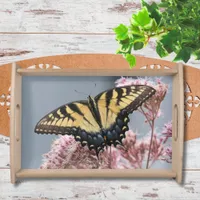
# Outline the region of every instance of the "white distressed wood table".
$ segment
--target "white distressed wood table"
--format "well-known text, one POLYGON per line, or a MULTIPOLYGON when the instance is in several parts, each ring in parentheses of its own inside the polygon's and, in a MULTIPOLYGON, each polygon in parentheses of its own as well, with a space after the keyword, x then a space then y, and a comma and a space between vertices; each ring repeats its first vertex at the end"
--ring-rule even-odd
MULTIPOLYGON (((77 1, 71 0, 42 0, 38 1, 30 0, 0 0, 0 64, 8 63, 19 60, 50 55, 78 53, 114 53, 117 47, 114 36, 111 29, 120 23, 128 23, 133 11, 137 10, 140 6, 139 0, 130 1, 120 0, 103 0, 99 1, 95 0, 81 0, 77 1)), ((23 181, 18 185, 14 186, 10 183, 9 164, 9 138, 0 135, 0 200, 7 200, 11 199, 18 200, 43 199, 51 199, 55 200, 62 199, 75 199, 90 200, 100 199, 139 200, 143 199, 192 200, 200 200, 200 138, 185 142, 184 171, 184 183, 180 186, 173 180, 74 180, 29 180, 23 181)), ((152 40, 145 50, 137 51, 137 54, 158 58, 155 52, 155 44, 152 40)), ((196 61, 190 60, 189 65, 200 68, 200 63, 196 61)), ((165 59, 171 60, 173 56, 170 56, 165 59)))

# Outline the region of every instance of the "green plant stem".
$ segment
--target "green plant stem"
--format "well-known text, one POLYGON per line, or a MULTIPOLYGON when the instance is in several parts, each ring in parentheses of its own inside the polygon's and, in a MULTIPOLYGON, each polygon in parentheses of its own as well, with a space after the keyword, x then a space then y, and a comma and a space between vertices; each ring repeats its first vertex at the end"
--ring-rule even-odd
POLYGON ((166 31, 170 31, 166 29, 158 33, 154 34, 147 35, 147 41, 144 43, 147 45, 150 39, 151 38, 153 37, 157 37, 162 34, 168 32, 166 31))
POLYGON ((158 36, 169 31, 170 30, 164 30, 160 32, 155 34, 148 35, 149 39, 151 37, 158 36))

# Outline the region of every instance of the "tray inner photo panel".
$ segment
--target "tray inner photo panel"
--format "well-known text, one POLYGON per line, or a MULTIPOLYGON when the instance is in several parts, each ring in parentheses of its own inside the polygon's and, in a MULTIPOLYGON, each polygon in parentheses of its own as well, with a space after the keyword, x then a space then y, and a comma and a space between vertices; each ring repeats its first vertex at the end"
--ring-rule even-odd
MULTIPOLYGON (((86 166, 80 164, 76 166, 69 164, 70 160, 61 161, 68 158, 73 159, 75 147, 70 144, 65 143, 61 144, 62 142, 67 141, 74 137, 66 135, 61 136, 52 134, 38 134, 34 132, 35 127, 39 120, 52 111, 63 105, 76 101, 88 100, 88 96, 94 97, 100 93, 109 89, 125 85, 135 84, 141 85, 146 84, 151 86, 161 93, 159 98, 163 98, 160 102, 160 108, 154 121, 154 128, 151 158, 149 162, 149 168, 156 169, 171 169, 171 163, 170 156, 172 156, 172 139, 170 135, 172 131, 172 86, 173 76, 136 77, 102 76, 22 76, 22 132, 21 169, 68 169, 73 168, 81 169, 86 166), (63 153, 68 155, 59 158, 55 152, 60 150, 61 146, 63 149, 63 153), (166 92, 164 95, 162 92, 166 92), (59 161, 61 163, 55 163, 59 161), (67 162, 64 164, 61 162, 67 162)), ((103 165, 105 168, 118 169, 146 169, 148 153, 148 146, 150 142, 151 134, 152 130, 145 115, 137 110, 128 116, 130 120, 128 124, 129 129, 126 133, 126 137, 127 143, 133 141, 132 155, 127 156, 117 147, 112 146, 112 151, 117 153, 111 153, 109 159, 114 160, 113 155, 118 156, 115 160, 115 164, 108 166, 103 165), (133 153, 137 151, 137 155, 133 153)), ((88 169, 99 168, 97 164, 86 165, 88 169)), ((84 148, 87 152, 87 146, 79 148, 84 148)), ((99 161, 102 165, 101 155, 99 161)), ((110 146, 107 150, 105 147, 105 151, 109 151, 110 146)), ((91 161, 97 158, 92 158, 91 161)), ((147 115, 152 113, 145 113, 147 115)), ((75 141, 74 143, 79 143, 75 141)))

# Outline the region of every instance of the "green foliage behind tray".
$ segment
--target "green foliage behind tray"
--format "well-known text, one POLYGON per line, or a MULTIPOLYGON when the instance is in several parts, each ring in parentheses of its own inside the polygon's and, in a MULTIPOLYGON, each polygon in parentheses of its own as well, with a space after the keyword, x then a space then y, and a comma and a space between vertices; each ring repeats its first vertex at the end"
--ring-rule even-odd
POLYGON ((161 58, 166 56, 173 52, 176 54, 176 55, 173 61, 177 61, 181 60, 187 62, 192 55, 196 60, 200 60, 200 1, 194 0, 162 0, 161 3, 155 3, 149 4, 143 0, 141 0, 142 7, 137 13, 133 13, 132 17, 130 20, 130 25, 126 25, 122 24, 113 29, 116 35, 116 39, 119 45, 116 54, 122 54, 129 64, 131 68, 135 66, 136 62, 135 56, 131 54, 132 50, 139 50, 145 47, 149 43, 150 38, 155 37, 156 39, 156 51, 161 58))

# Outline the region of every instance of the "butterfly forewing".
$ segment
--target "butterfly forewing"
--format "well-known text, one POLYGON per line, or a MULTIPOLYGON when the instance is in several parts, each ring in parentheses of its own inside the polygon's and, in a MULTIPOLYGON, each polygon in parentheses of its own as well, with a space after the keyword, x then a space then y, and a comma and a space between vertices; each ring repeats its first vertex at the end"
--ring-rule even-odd
POLYGON ((109 115, 109 111, 112 111, 115 115, 119 114, 122 110, 126 110, 129 114, 131 113, 139 107, 144 102, 155 93, 155 89, 149 86, 143 85, 137 85, 133 86, 130 86, 120 87, 110 90, 101 93, 95 97, 96 103, 97 101, 98 108, 101 114, 103 124, 105 125, 108 117, 109 115))
POLYGON ((38 133, 45 133, 64 134, 74 134, 71 132, 76 132, 77 129, 82 129, 89 133, 96 133, 100 131, 100 128, 93 116, 88 106, 88 105, 87 101, 82 101, 78 102, 74 102, 69 104, 64 105, 60 107, 48 114, 43 118, 39 121, 35 128, 35 132, 38 133))

